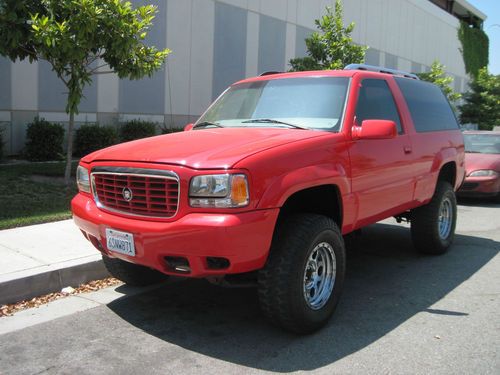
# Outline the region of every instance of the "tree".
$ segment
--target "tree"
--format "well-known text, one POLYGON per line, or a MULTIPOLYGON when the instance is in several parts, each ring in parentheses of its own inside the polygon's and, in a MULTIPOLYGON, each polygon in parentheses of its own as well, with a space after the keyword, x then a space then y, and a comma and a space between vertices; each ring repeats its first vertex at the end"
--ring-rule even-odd
POLYGON ((352 42, 351 34, 356 24, 352 23, 345 27, 343 23, 343 8, 340 0, 336 0, 334 11, 331 7, 326 7, 326 14, 320 19, 315 20, 315 24, 321 32, 315 32, 304 41, 306 42, 308 57, 290 59, 291 71, 317 70, 338 69, 343 69, 346 65, 354 63, 363 63, 367 47, 356 45, 352 42))
POLYGON ((65 174, 66 184, 70 181, 74 119, 83 95, 83 88, 92 82, 92 75, 103 73, 102 69, 107 67, 106 73, 116 72, 120 78, 138 79, 144 76, 150 76, 160 68, 169 52, 168 49, 161 50, 143 43, 157 11, 157 7, 150 5, 133 8, 130 3, 120 0, 0 0, 0 54, 8 57, 13 61, 27 59, 31 62, 38 60, 45 60, 49 62, 53 70, 68 89, 66 111, 69 115, 67 156, 65 174))
POLYGON ((459 107, 461 114, 460 119, 462 123, 471 123, 478 124, 481 130, 492 130, 494 126, 500 126, 500 75, 489 74, 487 68, 483 68, 478 71, 478 75, 470 83, 470 91, 463 95, 464 104, 459 107))
POLYGON ((452 77, 446 75, 445 66, 436 59, 432 64, 429 72, 421 73, 417 73, 417 76, 422 80, 430 82, 435 84, 440 87, 443 92, 452 106, 461 98, 461 94, 454 92, 451 86, 454 80, 452 77))

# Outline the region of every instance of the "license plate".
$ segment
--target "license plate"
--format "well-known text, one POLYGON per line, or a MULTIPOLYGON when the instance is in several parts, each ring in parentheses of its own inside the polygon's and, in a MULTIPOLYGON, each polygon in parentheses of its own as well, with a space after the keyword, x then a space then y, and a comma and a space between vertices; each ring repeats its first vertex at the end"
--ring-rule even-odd
POLYGON ((133 234, 129 233, 106 228, 106 234, 107 248, 112 251, 126 255, 131 256, 135 256, 135 251, 133 234))

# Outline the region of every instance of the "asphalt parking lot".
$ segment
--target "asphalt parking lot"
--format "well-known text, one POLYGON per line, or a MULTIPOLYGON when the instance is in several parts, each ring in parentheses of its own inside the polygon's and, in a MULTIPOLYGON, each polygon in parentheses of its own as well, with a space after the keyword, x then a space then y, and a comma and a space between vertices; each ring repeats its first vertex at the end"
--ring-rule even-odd
POLYGON ((204 374, 311 371, 321 374, 404 374, 409 373, 472 374, 500 374, 500 205, 482 201, 466 201, 459 204, 459 219, 455 243, 448 254, 436 257, 417 255, 412 248, 408 226, 388 220, 365 229, 359 244, 348 252, 347 279, 343 296, 333 319, 322 331, 309 336, 291 335, 269 325, 260 314, 255 289, 222 289, 200 280, 176 281, 155 288, 136 291, 121 285, 116 291, 103 290, 91 296, 71 297, 80 303, 55 301, 52 315, 37 318, 43 308, 0 319, 0 372, 10 374, 72 373, 113 374, 162 374, 171 373, 204 374), (20 322, 28 316, 30 323, 23 327, 20 322), (100 303, 85 305, 91 299, 100 303))

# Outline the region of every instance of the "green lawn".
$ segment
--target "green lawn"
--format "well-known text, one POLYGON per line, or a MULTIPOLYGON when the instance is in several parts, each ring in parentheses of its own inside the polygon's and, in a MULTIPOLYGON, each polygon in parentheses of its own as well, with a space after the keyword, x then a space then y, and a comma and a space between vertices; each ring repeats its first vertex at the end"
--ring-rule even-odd
MULTIPOLYGON (((8 165, 0 165, 0 230, 3 229, 71 218, 70 205, 70 200, 77 193, 76 183, 72 182, 71 186, 67 188, 63 183, 64 161, 55 163, 36 163, 8 165)), ((76 162, 73 169, 76 169, 76 162)))

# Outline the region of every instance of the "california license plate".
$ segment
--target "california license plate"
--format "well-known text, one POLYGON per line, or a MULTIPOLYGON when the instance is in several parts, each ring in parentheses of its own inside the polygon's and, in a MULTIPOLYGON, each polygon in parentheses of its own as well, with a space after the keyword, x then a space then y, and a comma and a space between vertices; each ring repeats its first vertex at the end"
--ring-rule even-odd
POLYGON ((126 255, 131 256, 135 256, 135 251, 133 234, 129 233, 106 228, 106 234, 107 248, 112 251, 126 255))

